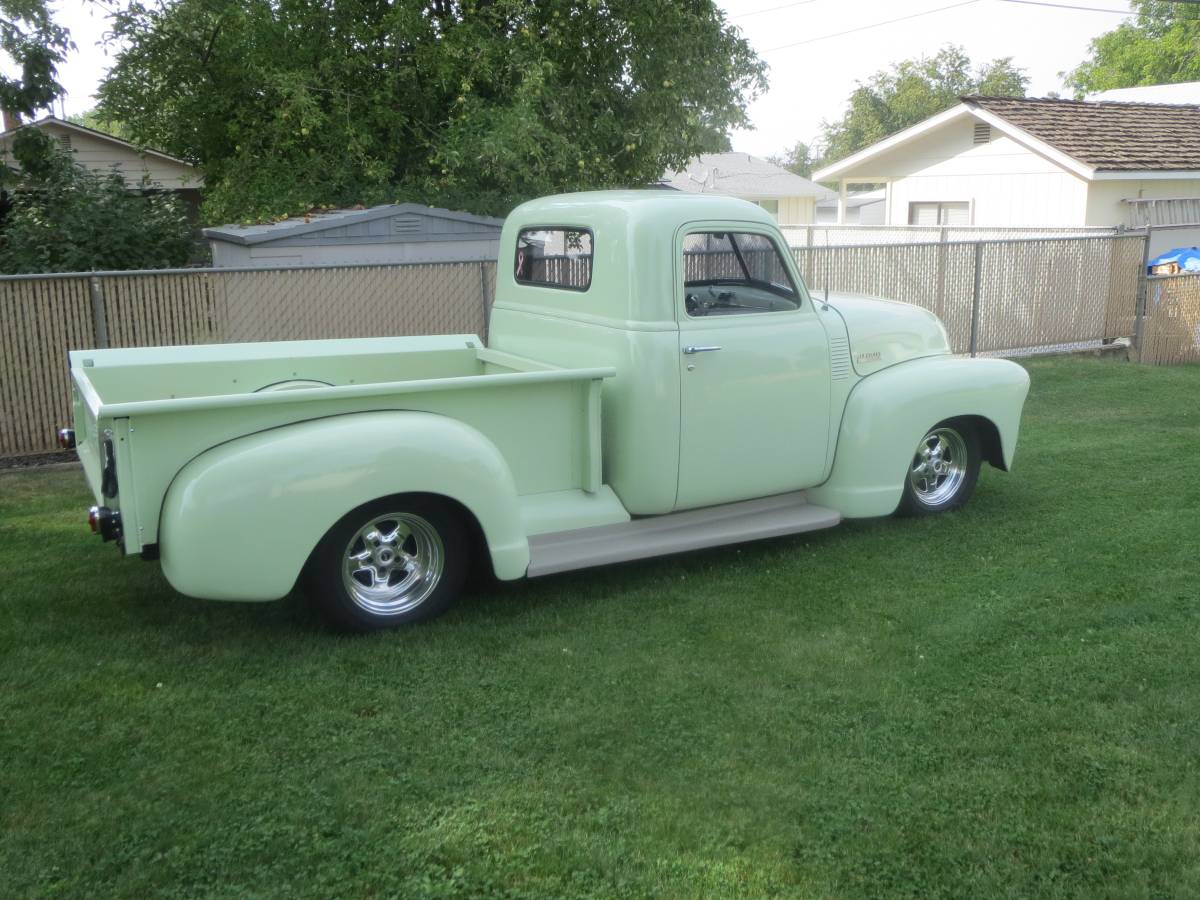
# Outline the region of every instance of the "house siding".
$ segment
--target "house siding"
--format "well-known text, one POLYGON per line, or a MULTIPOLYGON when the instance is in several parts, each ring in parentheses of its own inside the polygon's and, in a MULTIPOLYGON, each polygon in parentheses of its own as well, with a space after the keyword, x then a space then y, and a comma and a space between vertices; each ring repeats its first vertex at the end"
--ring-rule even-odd
POLYGON ((1088 183, 1012 139, 992 130, 992 140, 983 144, 973 144, 975 119, 953 122, 915 142, 898 147, 874 163, 882 171, 893 173, 888 186, 887 222, 892 225, 907 225, 910 202, 965 201, 971 204, 972 224, 999 227, 1084 225, 1088 204, 1088 183))
MULTIPOLYGON (((115 166, 121 173, 130 188, 140 188, 145 177, 167 189, 200 188, 203 181, 196 170, 186 165, 149 154, 142 155, 132 148, 75 130, 62 127, 51 121, 39 127, 56 139, 69 138, 70 148, 77 163, 89 169, 103 174, 108 172, 115 166)), ((0 146, 6 153, 10 151, 10 138, 2 138, 0 146)))
POLYGON ((815 222, 815 198, 807 197, 784 197, 779 199, 779 203, 777 219, 780 225, 795 224, 809 224, 815 222))
POLYGON ((1124 201, 1131 198, 1154 199, 1200 198, 1200 180, 1116 180, 1092 182, 1088 189, 1085 225, 1129 225, 1129 207, 1124 201))

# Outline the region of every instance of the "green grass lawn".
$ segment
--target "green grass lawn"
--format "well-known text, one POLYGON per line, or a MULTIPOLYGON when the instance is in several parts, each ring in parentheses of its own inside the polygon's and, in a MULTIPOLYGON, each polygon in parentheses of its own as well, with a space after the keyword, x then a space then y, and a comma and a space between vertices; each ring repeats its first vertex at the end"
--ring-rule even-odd
POLYGON ((1198 897, 1200 886, 1200 368, 1153 369, 1091 359, 1030 362, 1033 385, 1013 474, 986 469, 968 509, 935 519, 861 521, 816 534, 476 591, 442 620, 399 633, 351 639, 329 634, 299 598, 258 606, 178 598, 152 564, 125 559, 86 532, 83 479, 74 469, 0 474, 0 894, 5 896, 516 897, 617 896, 1014 897, 1198 897))

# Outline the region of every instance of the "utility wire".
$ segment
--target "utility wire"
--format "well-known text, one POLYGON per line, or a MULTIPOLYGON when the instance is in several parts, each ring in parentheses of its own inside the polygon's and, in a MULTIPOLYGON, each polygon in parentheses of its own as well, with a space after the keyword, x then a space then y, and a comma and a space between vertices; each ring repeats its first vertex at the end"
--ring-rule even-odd
POLYGON ((800 6, 807 5, 817 0, 798 0, 798 2, 792 2, 772 7, 739 14, 728 17, 731 19, 739 19, 757 15, 800 6))
MULTIPOLYGON (((1072 5, 1052 2, 1045 0, 999 0, 1003 2, 1014 3, 1022 5, 1030 5, 1072 10, 1100 12, 1119 14, 1124 16, 1136 14, 1134 10, 1119 10, 1108 8, 1072 5)), ((1172 2, 1181 2, 1181 0, 1172 0, 1172 2)), ((1189 0, 1190 3, 1196 0, 1189 0)))
POLYGON ((823 35, 766 49, 760 53, 769 53, 843 36, 940 12, 975 4, 980 0, 964 0, 962 2, 919 12, 884 21, 877 22, 840 32, 823 35))

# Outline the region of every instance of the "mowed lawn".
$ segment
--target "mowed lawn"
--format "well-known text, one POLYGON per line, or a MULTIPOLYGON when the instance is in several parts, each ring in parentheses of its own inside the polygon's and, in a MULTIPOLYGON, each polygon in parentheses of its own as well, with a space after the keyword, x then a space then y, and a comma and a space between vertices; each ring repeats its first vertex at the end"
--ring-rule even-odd
POLYGON ((123 559, 85 531, 86 489, 74 469, 0 474, 0 892, 3 896, 510 897, 1200 897, 1200 367, 1154 369, 1089 359, 1030 362, 1033 384, 1014 473, 986 470, 967 510, 935 519, 862 521, 812 535, 475 591, 443 620, 400 633, 354 639, 328 634, 299 597, 268 605, 219 604, 176 597, 153 564, 123 559))

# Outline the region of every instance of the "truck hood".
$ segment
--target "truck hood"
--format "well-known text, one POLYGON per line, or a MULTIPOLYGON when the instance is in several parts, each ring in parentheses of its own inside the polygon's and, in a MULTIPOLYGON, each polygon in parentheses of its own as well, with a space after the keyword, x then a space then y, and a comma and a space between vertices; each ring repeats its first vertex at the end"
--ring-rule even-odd
MULTIPOLYGON (((935 314, 915 305, 876 298, 865 295, 830 291, 827 302, 842 318, 847 328, 852 363, 856 372, 863 376, 906 360, 950 353, 948 337, 944 326, 935 314)), ((825 293, 817 291, 814 295, 818 302, 825 301, 825 293)))

